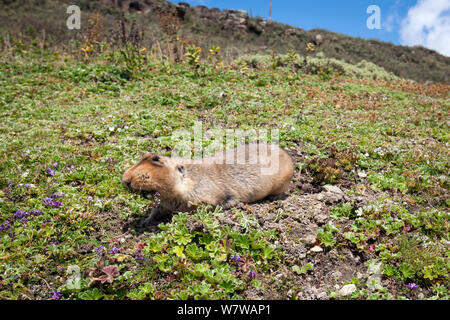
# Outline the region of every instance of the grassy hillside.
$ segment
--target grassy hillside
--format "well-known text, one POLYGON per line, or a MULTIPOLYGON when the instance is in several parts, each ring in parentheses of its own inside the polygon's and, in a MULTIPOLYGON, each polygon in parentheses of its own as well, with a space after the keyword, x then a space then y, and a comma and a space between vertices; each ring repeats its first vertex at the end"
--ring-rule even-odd
MULTIPOLYGON (((51 50, 39 45, 39 37, 30 46, 11 37, 9 48, 2 49, 0 71, 0 299, 232 299, 449 299, 449 261, 449 85, 426 85, 398 79, 384 80, 344 75, 347 67, 301 58, 291 51, 287 56, 255 57, 228 65, 222 63, 223 51, 214 50, 201 60, 199 48, 186 47, 188 54, 176 62, 126 42, 119 50, 96 45, 51 50), (280 145, 287 149, 297 164, 295 175, 285 199, 269 200, 230 210, 200 206, 193 214, 181 213, 168 218, 156 226, 142 227, 141 223, 158 200, 131 193, 121 185, 121 173, 147 150, 168 154, 175 145, 170 136, 176 129, 191 129, 195 121, 201 121, 204 129, 280 129, 280 145), (72 287, 70 280, 79 270, 79 287, 72 287)), ((354 71, 364 74, 366 65, 354 71)))
POLYGON ((66 25, 67 14, 65 8, 74 1, 62 0, 34 0, 28 1, 2 0, 0 4, 0 44, 7 47, 9 37, 25 42, 37 41, 44 47, 60 46, 70 47, 77 42, 97 42, 105 41, 109 43, 121 33, 117 21, 124 12, 128 26, 134 21, 137 29, 143 36, 141 44, 150 50, 150 48, 171 59, 176 59, 184 55, 183 47, 176 46, 173 41, 174 34, 187 43, 202 47, 205 58, 210 47, 214 45, 221 47, 224 61, 228 63, 245 54, 278 54, 293 50, 302 55, 310 54, 306 51, 307 43, 313 43, 316 47, 312 55, 320 54, 351 64, 370 62, 399 77, 410 79, 424 83, 428 81, 446 83, 450 83, 450 59, 423 47, 403 47, 375 40, 366 40, 319 29, 308 31, 275 22, 269 23, 262 19, 255 17, 240 18, 238 14, 228 18, 223 18, 224 13, 218 10, 210 10, 200 7, 186 8, 181 11, 173 4, 164 0, 152 1, 118 1, 118 8, 113 0, 75 1, 81 7, 82 13, 81 30, 67 30, 66 25))

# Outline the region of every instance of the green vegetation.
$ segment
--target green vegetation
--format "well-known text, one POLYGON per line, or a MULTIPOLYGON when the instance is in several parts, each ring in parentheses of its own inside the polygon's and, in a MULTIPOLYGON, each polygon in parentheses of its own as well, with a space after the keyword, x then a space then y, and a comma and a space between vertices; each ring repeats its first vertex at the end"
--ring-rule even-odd
POLYGON ((163 59, 138 44, 124 43, 119 49, 101 42, 92 47, 86 43, 57 51, 10 38, 10 48, 3 48, 0 65, 0 233, 0 299, 230 299, 251 297, 293 299, 302 297, 304 287, 313 280, 318 282, 338 265, 351 267, 350 276, 342 275, 324 282, 330 298, 341 298, 333 285, 354 284, 357 288, 348 299, 448 299, 449 279, 449 160, 448 142, 449 85, 426 85, 394 78, 387 81, 344 71, 311 72, 294 51, 269 57, 270 65, 255 65, 242 59, 230 64, 223 63, 220 47, 212 47, 207 58, 201 58, 199 48, 192 45, 178 62, 163 59), (280 144, 290 152, 297 164, 295 178, 286 199, 253 204, 230 210, 200 206, 194 212, 177 214, 159 225, 143 229, 139 225, 156 201, 130 192, 121 185, 121 173, 147 150, 169 154, 175 143, 169 138, 175 130, 189 128, 200 119, 205 129, 280 129, 280 144), (313 194, 325 184, 337 186, 344 192, 339 198, 328 198, 327 193, 313 194), (321 204, 320 213, 325 214, 325 222, 316 220, 312 206, 302 207, 307 201, 321 204), (80 282, 76 288, 70 285, 71 266, 78 266, 80 282), (318 225, 311 242, 300 240, 310 225, 318 225), (359 263, 344 257, 345 252, 358 257, 359 263), (369 271, 357 279, 356 274, 367 267, 369 271), (302 187, 311 186, 310 192, 302 187))
POLYGON ((310 74, 317 74, 324 78, 330 78, 333 74, 337 74, 359 79, 375 80, 377 79, 389 81, 399 79, 398 77, 386 71, 382 68, 370 62, 363 60, 355 65, 351 64, 332 58, 328 58, 321 52, 313 57, 305 57, 295 54, 295 51, 291 50, 290 53, 283 55, 277 55, 275 61, 273 56, 257 54, 258 55, 245 55, 236 60, 253 68, 260 68, 265 69, 276 68, 282 66, 291 66, 294 70, 302 68, 310 74))

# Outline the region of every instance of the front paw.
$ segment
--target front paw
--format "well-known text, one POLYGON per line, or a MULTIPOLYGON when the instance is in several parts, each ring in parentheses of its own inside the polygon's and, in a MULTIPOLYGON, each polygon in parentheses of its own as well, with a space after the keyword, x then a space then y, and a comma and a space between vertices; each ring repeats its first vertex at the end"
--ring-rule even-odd
POLYGON ((150 226, 157 225, 157 221, 153 215, 150 215, 147 217, 141 222, 140 227, 145 227, 150 226))
POLYGON ((241 202, 237 200, 232 200, 234 201, 229 201, 225 203, 222 204, 222 208, 225 210, 233 208, 241 208, 245 206, 245 203, 241 202))

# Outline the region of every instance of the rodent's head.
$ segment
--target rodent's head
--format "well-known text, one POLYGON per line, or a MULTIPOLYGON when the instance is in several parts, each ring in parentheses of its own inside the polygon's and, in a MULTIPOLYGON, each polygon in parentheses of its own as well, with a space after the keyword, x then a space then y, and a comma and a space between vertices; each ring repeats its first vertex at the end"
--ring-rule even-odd
POLYGON ((122 181, 124 185, 133 190, 140 191, 150 191, 148 192, 156 191, 162 194, 172 191, 175 182, 176 184, 177 175, 183 174, 184 170, 184 167, 173 163, 170 158, 164 157, 150 153, 145 153, 139 162, 125 171, 122 177, 122 181))

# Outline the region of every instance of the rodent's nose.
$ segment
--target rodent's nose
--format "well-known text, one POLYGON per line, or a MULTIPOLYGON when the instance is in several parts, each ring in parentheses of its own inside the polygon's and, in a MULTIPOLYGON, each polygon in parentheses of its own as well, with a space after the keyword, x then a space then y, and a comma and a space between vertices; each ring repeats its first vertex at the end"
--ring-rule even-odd
POLYGON ((131 189, 131 179, 130 175, 126 175, 127 171, 123 174, 122 178, 122 182, 127 188, 131 189))
POLYGON ((131 189, 131 181, 123 181, 124 185, 128 188, 131 189))

